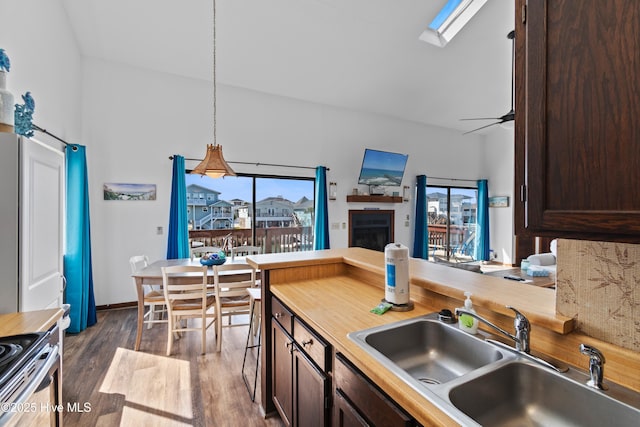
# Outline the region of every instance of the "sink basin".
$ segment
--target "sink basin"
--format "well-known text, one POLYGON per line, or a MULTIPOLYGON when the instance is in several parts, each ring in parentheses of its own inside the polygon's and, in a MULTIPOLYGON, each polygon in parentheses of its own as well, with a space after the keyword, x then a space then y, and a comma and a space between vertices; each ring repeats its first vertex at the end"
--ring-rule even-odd
POLYGON ((474 336, 460 330, 456 325, 439 322, 437 313, 349 333, 348 337, 386 368, 458 423, 465 426, 570 426, 574 427, 611 425, 622 426, 637 426, 640 419, 640 394, 613 383, 605 382, 610 388, 605 392, 586 386, 589 373, 573 368, 557 372, 536 359, 503 345, 492 343, 486 339, 496 337, 483 331, 474 336))
POLYGON ((349 334, 349 337, 365 349, 393 372, 407 375, 425 385, 434 385, 446 383, 467 373, 502 359, 503 355, 496 347, 458 329, 456 325, 446 324, 425 316, 365 330, 349 334))
POLYGON ((453 405, 481 425, 502 426, 526 425, 531 426, 601 426, 606 425, 627 426, 637 426, 640 419, 640 410, 610 397, 616 390, 604 392, 598 391, 546 369, 523 362, 514 362, 499 367, 494 370, 451 388, 449 398, 453 405))

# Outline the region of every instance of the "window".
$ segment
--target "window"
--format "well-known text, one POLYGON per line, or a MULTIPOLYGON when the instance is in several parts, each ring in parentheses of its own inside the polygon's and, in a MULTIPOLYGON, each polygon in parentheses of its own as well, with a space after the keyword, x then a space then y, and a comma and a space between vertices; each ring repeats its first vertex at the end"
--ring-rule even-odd
MULTIPOLYGON (((216 192, 215 208, 212 208, 213 215, 197 215, 195 209, 189 209, 189 221, 192 238, 204 241, 207 245, 224 247, 227 251, 232 246, 247 244, 261 246, 265 253, 289 252, 313 249, 314 202, 315 180, 311 178, 265 176, 240 174, 235 177, 227 177, 216 179, 187 173, 186 178, 187 192, 191 186, 203 187, 216 192)), ((188 199, 189 208, 194 205, 188 199)))
POLYGON ((477 188, 465 187, 435 186, 427 186, 427 216, 429 236, 429 248, 434 258, 439 257, 447 260, 464 261, 472 261, 473 252, 475 243, 477 200, 477 188))
POLYGON ((419 39, 429 43, 443 48, 468 22, 488 0, 448 0, 439 12, 431 22, 426 30, 420 35, 419 39))

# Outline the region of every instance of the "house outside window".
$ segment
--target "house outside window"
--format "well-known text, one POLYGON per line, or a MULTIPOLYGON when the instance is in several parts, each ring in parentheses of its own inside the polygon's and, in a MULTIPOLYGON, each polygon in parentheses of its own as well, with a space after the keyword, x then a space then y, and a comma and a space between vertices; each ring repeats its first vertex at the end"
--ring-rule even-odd
POLYGON ((260 246, 265 253, 289 252, 313 249, 314 206, 315 179, 283 176, 265 176, 241 174, 235 177, 226 177, 222 179, 214 179, 186 173, 187 193, 198 193, 199 197, 186 197, 189 212, 190 240, 198 240, 212 246, 219 246, 229 251, 231 247, 246 244, 260 246), (204 205, 208 211, 198 211, 190 208, 204 205))
POLYGON ((427 223, 429 234, 429 249, 433 256, 450 261, 472 261, 473 250, 475 243, 477 211, 477 188, 469 187, 437 186, 428 186, 426 191, 427 195, 427 223))

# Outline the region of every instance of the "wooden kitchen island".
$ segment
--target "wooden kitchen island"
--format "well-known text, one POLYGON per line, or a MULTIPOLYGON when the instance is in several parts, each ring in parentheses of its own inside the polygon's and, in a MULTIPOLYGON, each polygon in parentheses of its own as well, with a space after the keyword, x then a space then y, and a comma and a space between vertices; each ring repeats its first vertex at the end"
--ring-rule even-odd
MULTIPOLYGON (((448 267, 417 259, 410 260, 411 296, 416 308, 408 312, 388 312, 381 316, 370 313, 370 309, 377 305, 384 296, 384 262, 383 253, 360 248, 350 248, 321 251, 248 256, 249 263, 262 271, 262 331, 263 343, 261 375, 262 380, 260 402, 266 414, 286 410, 287 403, 274 398, 273 366, 274 360, 273 336, 279 337, 280 325, 290 321, 293 331, 289 331, 292 349, 299 346, 320 368, 319 377, 330 394, 328 401, 334 403, 324 412, 327 417, 336 417, 338 401, 333 395, 335 384, 331 384, 339 354, 415 421, 423 425, 453 425, 453 421, 432 403, 403 382, 347 337, 348 333, 430 313, 446 308, 452 310, 463 305, 465 291, 472 291, 475 310, 481 315, 509 331, 513 329, 512 312, 504 306, 511 305, 524 313, 532 324, 531 349, 585 369, 588 363, 577 349, 580 343, 589 343, 601 349, 607 356, 606 378, 637 390, 640 386, 640 357, 631 352, 585 336, 574 331, 575 325, 573 319, 555 315, 555 291, 448 267), (297 338, 296 322, 303 326, 297 329, 310 329, 312 339, 297 338), (323 344, 318 354, 317 346, 304 344, 314 340, 323 344), (283 305, 286 315, 282 317, 283 305)), ((285 420, 285 424, 298 425, 294 420, 285 420)))

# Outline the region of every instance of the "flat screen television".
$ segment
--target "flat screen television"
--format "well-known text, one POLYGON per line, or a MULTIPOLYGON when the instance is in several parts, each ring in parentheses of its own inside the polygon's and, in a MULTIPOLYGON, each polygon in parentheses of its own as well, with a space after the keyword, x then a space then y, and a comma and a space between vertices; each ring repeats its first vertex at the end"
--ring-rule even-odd
POLYGON ((375 150, 366 148, 359 177, 358 184, 373 186, 400 186, 402 182, 403 177, 408 155, 390 152, 375 150))

